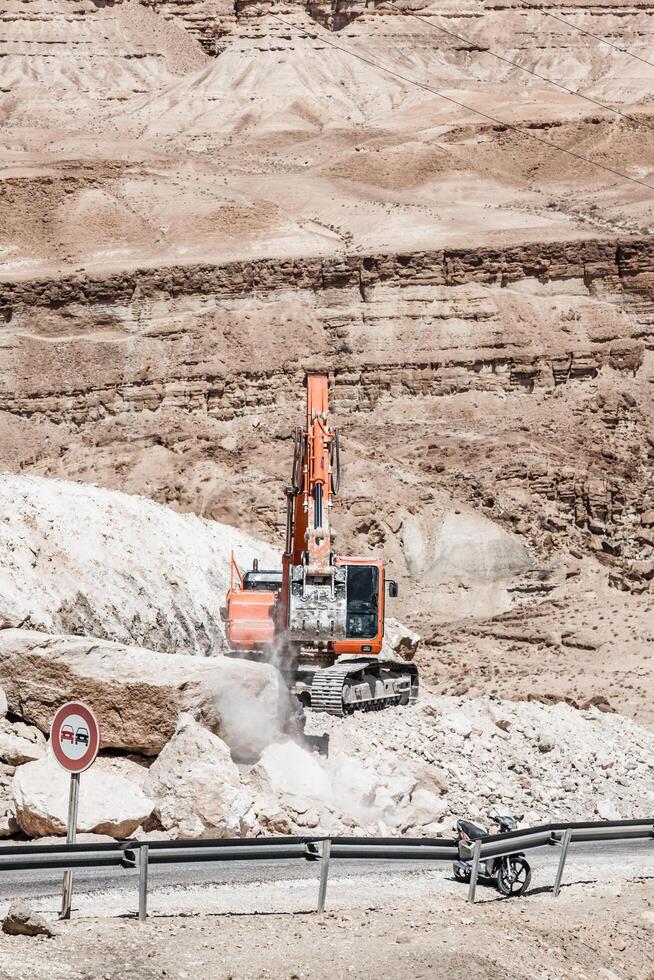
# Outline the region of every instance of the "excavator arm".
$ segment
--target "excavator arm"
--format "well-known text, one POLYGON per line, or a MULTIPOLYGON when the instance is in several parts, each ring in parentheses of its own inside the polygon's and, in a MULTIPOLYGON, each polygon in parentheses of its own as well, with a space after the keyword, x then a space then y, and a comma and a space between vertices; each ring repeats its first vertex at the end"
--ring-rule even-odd
POLYGON ((346 622, 346 571, 334 563, 330 519, 334 489, 338 479, 333 470, 332 459, 337 460, 338 433, 330 428, 328 420, 328 380, 325 375, 309 374, 306 379, 307 393, 306 423, 304 429, 296 430, 292 482, 287 488, 287 519, 286 546, 282 561, 281 619, 289 642, 318 645, 345 638, 346 622))

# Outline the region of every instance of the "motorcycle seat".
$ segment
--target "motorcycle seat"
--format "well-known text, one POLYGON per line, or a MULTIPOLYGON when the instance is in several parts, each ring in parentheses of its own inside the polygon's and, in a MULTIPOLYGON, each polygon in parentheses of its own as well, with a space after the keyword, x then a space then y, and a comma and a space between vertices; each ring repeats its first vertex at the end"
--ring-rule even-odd
POLYGON ((459 819, 457 822, 457 830, 462 831, 468 836, 470 840, 476 840, 488 835, 487 829, 472 822, 464 819, 459 819))

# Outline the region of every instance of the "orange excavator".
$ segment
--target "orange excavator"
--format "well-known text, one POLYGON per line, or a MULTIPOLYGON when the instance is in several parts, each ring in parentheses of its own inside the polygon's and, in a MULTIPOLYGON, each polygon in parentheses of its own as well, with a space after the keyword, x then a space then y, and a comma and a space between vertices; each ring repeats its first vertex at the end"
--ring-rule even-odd
MULTIPOLYGON (((340 487, 340 453, 339 430, 330 428, 328 413, 328 375, 310 372, 306 377, 307 405, 305 426, 295 430, 291 484, 286 488, 287 506, 286 541, 281 570, 261 570, 255 560, 253 568, 241 574, 232 554, 230 582, 224 614, 228 644, 233 655, 277 663, 305 707, 339 716, 359 710, 379 709, 392 705, 405 705, 417 699, 418 677, 416 665, 379 658, 383 643, 386 584, 382 559, 335 556, 329 516, 340 487)), ((397 582, 388 581, 388 596, 397 597, 397 582)))

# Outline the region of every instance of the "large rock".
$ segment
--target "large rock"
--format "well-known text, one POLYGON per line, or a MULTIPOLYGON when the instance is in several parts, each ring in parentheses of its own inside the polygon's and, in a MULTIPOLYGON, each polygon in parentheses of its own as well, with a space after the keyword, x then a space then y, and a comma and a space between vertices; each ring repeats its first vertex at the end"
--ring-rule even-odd
POLYGON ((180 712, 187 711, 227 742, 237 754, 252 757, 281 733, 289 716, 289 695, 279 672, 273 666, 225 658, 200 658, 160 653, 103 640, 71 636, 51 636, 37 632, 12 629, 0 631, 0 682, 5 688, 11 711, 45 732, 49 729, 55 710, 69 699, 79 699, 89 704, 100 721, 102 747, 120 748, 155 756, 173 735, 180 712))
MULTIPOLYGON (((117 769, 115 761, 105 766, 99 761, 81 775, 77 831, 104 834, 120 839, 128 837, 151 813, 154 804, 139 787, 135 780, 117 769)), ((14 777, 13 786, 17 823, 24 832, 31 836, 62 835, 66 833, 70 777, 58 764, 52 755, 48 755, 42 759, 19 767, 14 777)), ((125 769, 136 764, 122 761, 122 765, 125 769)))
POLYGON ((245 828, 244 821, 251 805, 251 798, 240 784, 239 770, 232 760, 227 745, 219 738, 201 726, 189 714, 180 716, 176 731, 148 772, 144 787, 147 794, 155 801, 154 818, 161 828, 181 838, 218 837, 239 836, 245 828))
POLYGON ((40 914, 36 912, 22 899, 16 899, 11 904, 2 924, 2 931, 8 935, 39 936, 53 937, 56 933, 45 918, 40 914))
POLYGON ((256 556, 265 568, 280 563, 277 553, 268 545, 232 527, 174 511, 144 498, 73 483, 5 473, 0 474, 0 514, 12 516, 0 522, 0 624, 29 627, 47 632, 97 636, 171 653, 210 654, 225 648, 224 626, 219 615, 228 585, 230 550, 246 568, 256 556))
POLYGON ((11 723, 5 721, 0 723, 0 761, 11 766, 18 766, 30 761, 43 757, 46 751, 46 744, 44 736, 39 729, 33 726, 29 726, 21 722, 11 723))
POLYGON ((419 635, 394 618, 385 618, 384 633, 382 656, 392 659, 402 659, 409 662, 414 659, 421 639, 419 635))

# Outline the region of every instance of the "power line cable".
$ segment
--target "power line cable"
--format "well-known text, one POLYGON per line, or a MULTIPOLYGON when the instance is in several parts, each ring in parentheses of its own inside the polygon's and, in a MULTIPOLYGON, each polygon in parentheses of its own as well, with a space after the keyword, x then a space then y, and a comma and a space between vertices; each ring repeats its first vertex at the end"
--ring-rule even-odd
MULTIPOLYGON (((493 57, 507 64, 555 86, 568 93, 603 109, 614 113, 630 121, 645 125, 650 129, 654 129, 648 120, 631 115, 591 97, 583 94, 506 57, 488 47, 484 47, 484 51, 493 57)), ((426 24, 430 29, 439 31, 464 43, 476 46, 477 42, 445 28, 429 19, 417 14, 406 8, 398 6, 393 0, 382 0, 381 6, 390 6, 402 14, 413 18, 426 24)))
POLYGON ((584 163, 591 165, 620 178, 654 191, 654 185, 635 177, 630 176, 607 165, 603 164, 567 148, 538 136, 527 129, 523 129, 518 125, 507 122, 478 109, 474 108, 423 83, 417 81, 349 49, 296 25, 291 24, 270 11, 268 15, 290 30, 296 30, 313 40, 317 40, 368 65, 438 97, 470 112, 505 128, 532 139, 551 149, 556 150, 584 163))

